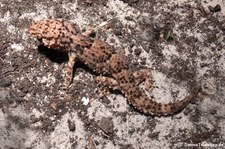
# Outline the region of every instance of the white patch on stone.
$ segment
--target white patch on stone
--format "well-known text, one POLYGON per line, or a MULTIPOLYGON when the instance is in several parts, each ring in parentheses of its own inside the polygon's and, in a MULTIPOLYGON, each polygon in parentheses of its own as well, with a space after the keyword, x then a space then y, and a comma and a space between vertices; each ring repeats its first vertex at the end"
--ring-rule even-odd
POLYGON ((89 98, 84 97, 83 96, 81 100, 83 101, 83 105, 88 105, 89 101, 89 98))
POLYGON ((20 52, 24 50, 24 46, 23 48, 22 44, 18 43, 20 44, 13 43, 12 45, 11 43, 11 48, 15 50, 15 52, 20 52))

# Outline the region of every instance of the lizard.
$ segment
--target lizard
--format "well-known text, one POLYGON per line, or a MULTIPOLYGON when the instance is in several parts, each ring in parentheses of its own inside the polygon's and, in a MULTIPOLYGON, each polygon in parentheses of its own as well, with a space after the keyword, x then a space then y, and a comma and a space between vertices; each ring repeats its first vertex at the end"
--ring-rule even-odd
POLYGON ((129 104, 133 105, 136 109, 148 115, 157 116, 165 116, 172 115, 179 112, 185 108, 194 98, 200 92, 201 88, 197 87, 188 95, 185 98, 175 102, 165 103, 161 103, 156 101, 151 98, 153 97, 148 97, 144 90, 139 86, 140 82, 145 81, 146 88, 152 89, 153 85, 151 70, 147 69, 141 69, 134 72, 132 70, 132 64, 129 59, 125 54, 118 53, 108 44, 96 38, 90 36, 93 32, 93 30, 88 30, 82 34, 77 26, 71 22, 67 20, 61 19, 44 19, 32 24, 29 30, 29 34, 33 37, 38 39, 43 45, 50 49, 61 51, 68 53, 69 59, 68 61, 66 75, 64 83, 64 87, 67 89, 72 82, 73 78, 73 68, 74 64, 78 61, 82 62, 99 75, 96 80, 100 85, 109 89, 119 89, 124 95, 127 99, 129 104))

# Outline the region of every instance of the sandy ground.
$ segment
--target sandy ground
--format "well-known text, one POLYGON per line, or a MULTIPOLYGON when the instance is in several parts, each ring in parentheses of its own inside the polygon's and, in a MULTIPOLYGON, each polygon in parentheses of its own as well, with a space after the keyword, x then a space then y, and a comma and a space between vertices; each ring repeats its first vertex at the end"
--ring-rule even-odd
POLYGON ((114 149, 130 149, 193 148, 225 148, 225 34, 225 0, 204 1, 170 0, 165 1, 155 0, 150 1, 144 0, 59 0, 46 1, 42 0, 0 0, 0 7, 0 144, 0 149, 114 149), (36 43, 34 39, 30 38, 27 33, 31 23, 44 18, 63 18, 75 23, 83 30, 90 26, 98 29, 96 37, 106 42, 118 51, 128 55, 135 65, 135 69, 144 67, 152 69, 154 84, 153 93, 146 93, 157 101, 166 103, 181 100, 196 86, 201 86, 202 90, 196 98, 194 102, 178 114, 167 117, 154 117, 145 115, 137 111, 128 104, 126 99, 119 93, 112 93, 104 96, 95 81, 96 75, 83 64, 79 63, 75 65, 74 80, 72 86, 67 92, 62 89, 68 57, 65 53, 50 51, 36 43))

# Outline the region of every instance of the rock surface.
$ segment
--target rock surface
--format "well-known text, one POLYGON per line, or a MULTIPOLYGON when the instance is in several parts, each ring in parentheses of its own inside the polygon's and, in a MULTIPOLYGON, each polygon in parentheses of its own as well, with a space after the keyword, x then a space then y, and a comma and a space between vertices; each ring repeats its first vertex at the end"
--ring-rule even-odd
POLYGON ((156 0, 152 1, 144 0, 76 0, 62 0, 46 1, 38 0, 34 1, 28 0, 1 0, 0 5, 0 109, 0 148, 30 148, 35 149, 58 148, 74 148, 78 149, 89 148, 110 148, 114 149, 131 148, 153 148, 157 149, 164 148, 177 148, 198 146, 203 148, 207 145, 216 146, 225 146, 225 122, 224 118, 225 90, 225 4, 219 0, 200 2, 196 1, 170 0, 164 2, 156 0), (64 80, 66 70, 64 65, 69 57, 64 53, 48 51, 43 46, 39 46, 27 34, 28 29, 32 23, 44 18, 65 18, 77 24, 82 31, 90 27, 98 28, 96 36, 109 44, 119 52, 124 53, 130 57, 137 68, 147 67, 152 69, 155 87, 149 96, 153 96, 161 102, 169 102, 181 99, 196 85, 202 86, 202 90, 195 102, 176 115, 168 117, 152 117, 144 115, 128 105, 125 98, 119 93, 112 93, 106 96, 98 87, 95 81, 96 75, 83 64, 77 62, 72 86, 68 91, 64 91, 61 87, 64 80), (82 98, 90 99, 88 105, 83 104, 82 98))

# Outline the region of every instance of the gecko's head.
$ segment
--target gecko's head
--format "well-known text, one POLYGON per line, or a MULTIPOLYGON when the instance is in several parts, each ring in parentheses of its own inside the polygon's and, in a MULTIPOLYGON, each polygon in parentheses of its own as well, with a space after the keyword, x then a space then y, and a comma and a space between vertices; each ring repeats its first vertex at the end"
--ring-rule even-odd
POLYGON ((29 30, 29 34, 34 37, 36 38, 43 43, 43 45, 49 48, 60 50, 67 50, 66 47, 71 41, 71 36, 76 34, 79 33, 79 30, 72 25, 73 24, 69 22, 61 19, 55 19, 49 20, 45 19, 47 20, 42 20, 36 23, 32 24, 29 30))

